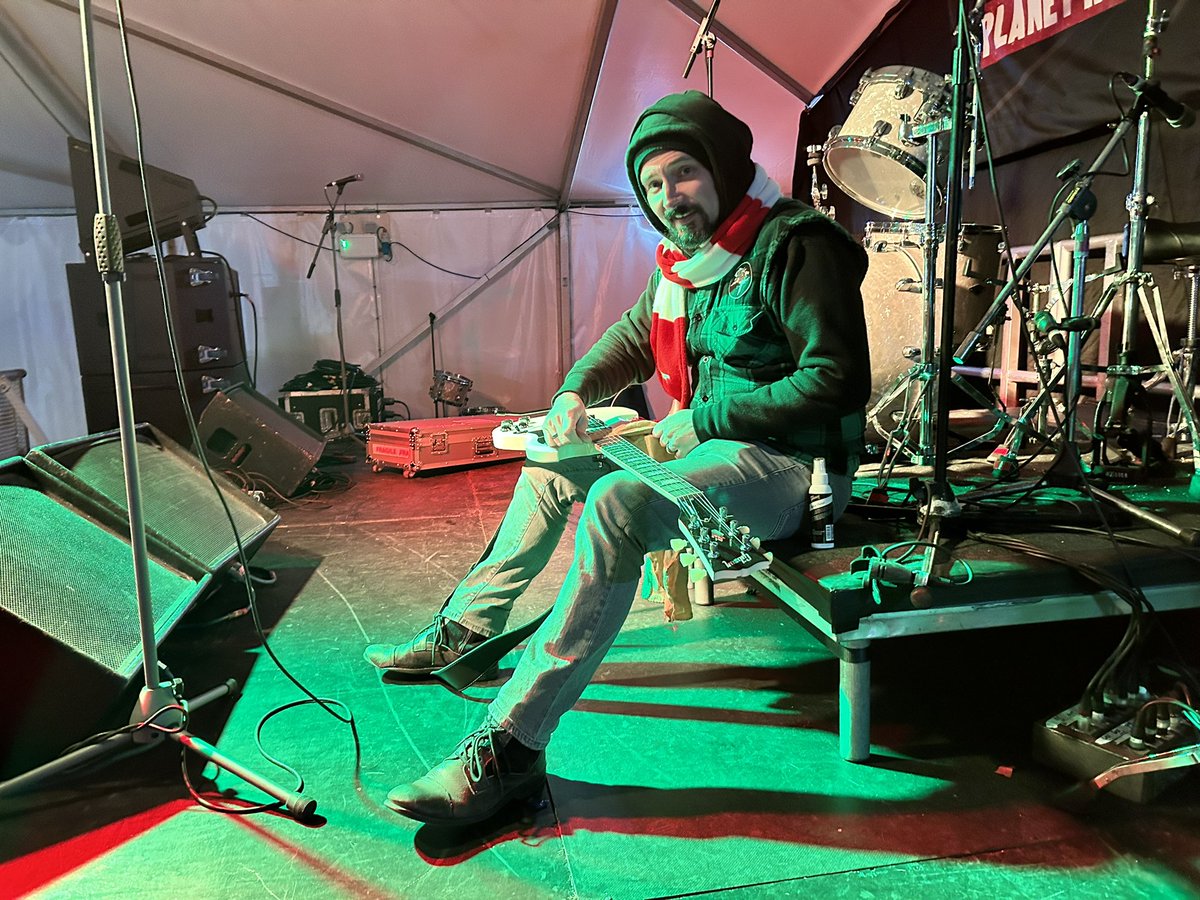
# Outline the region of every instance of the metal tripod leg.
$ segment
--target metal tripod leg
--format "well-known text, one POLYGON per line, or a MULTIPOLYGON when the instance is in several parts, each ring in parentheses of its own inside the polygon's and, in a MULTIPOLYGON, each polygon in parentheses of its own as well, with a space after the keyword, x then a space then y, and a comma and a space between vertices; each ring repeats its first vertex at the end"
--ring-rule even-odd
MULTIPOLYGON (((0 784, 0 798, 18 794, 96 766, 113 762, 125 756, 149 749, 168 737, 267 794, 283 805, 297 819, 311 818, 317 807, 315 800, 279 787, 218 750, 212 745, 183 729, 173 731, 144 728, 136 731, 124 731, 88 745, 19 775, 0 784)), ((178 701, 188 710, 198 709, 218 698, 233 694, 239 687, 232 679, 189 701, 178 701)))
MULTIPOLYGON (((1175 280, 1188 279, 1188 300, 1186 333, 1180 344, 1177 359, 1177 369, 1184 392, 1188 397, 1194 398, 1197 384, 1197 353, 1200 348, 1200 265, 1193 262, 1185 266, 1177 266, 1174 271, 1175 280)), ((1176 458, 1181 437, 1189 443, 1190 451, 1194 457, 1197 451, 1194 438, 1186 433, 1186 421, 1181 410, 1173 410, 1173 414, 1169 417, 1166 435, 1163 444, 1168 457, 1176 458)))

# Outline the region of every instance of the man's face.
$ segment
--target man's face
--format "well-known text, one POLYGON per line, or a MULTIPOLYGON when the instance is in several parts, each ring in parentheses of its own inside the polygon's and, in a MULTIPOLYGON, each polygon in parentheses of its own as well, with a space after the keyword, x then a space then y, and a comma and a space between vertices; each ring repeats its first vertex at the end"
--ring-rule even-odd
POLYGON ((710 239, 718 223, 719 199, 711 172, 693 157, 681 151, 667 150, 650 156, 643 164, 638 176, 649 207, 666 228, 672 240, 680 249, 689 254, 696 251, 710 239))

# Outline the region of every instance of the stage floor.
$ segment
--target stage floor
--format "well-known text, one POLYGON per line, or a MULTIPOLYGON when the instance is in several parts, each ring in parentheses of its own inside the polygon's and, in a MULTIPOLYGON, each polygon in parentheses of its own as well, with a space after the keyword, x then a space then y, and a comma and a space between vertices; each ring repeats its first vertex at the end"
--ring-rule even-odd
MULTIPOLYGON (((548 802, 460 832, 423 826, 389 812, 381 803, 390 787, 420 775, 479 721, 499 682, 483 684, 458 697, 439 685, 389 683, 360 658, 365 643, 403 640, 424 625, 478 553, 501 514, 521 465, 512 462, 410 478, 356 461, 322 466, 348 485, 279 507, 283 519, 254 561, 275 571, 278 581, 257 591, 272 653, 306 689, 353 712, 354 729, 311 703, 271 712, 306 697, 263 648, 248 614, 242 585, 227 581, 183 619, 161 646, 161 657, 195 694, 232 677, 244 686, 238 700, 219 699, 193 715, 191 730, 246 765, 291 788, 292 778, 262 757, 256 744, 296 769, 317 806, 317 821, 304 825, 278 813, 233 816, 206 810, 188 795, 173 742, 0 806, 0 896, 111 897, 643 898, 717 894, 741 897, 1200 897, 1200 781, 1193 772, 1148 803, 1102 794, 1083 811, 1066 811, 1053 800, 1074 781, 1032 760, 1033 724, 1071 705, 1125 632, 1123 617, 907 636, 874 645, 870 760, 846 763, 838 748, 838 665, 831 653, 769 598, 740 582, 718 585, 714 605, 696 607, 692 621, 666 623, 661 608, 641 599, 577 708, 565 716, 548 752, 548 802)), ((197 787, 211 801, 258 800, 257 792, 191 757, 188 768, 197 787)), ((550 604, 568 558, 561 551, 518 606, 514 625, 550 604)), ((1175 644, 1196 665, 1195 610, 1160 617, 1175 644)), ((1193 515, 1185 489, 1165 488, 1171 515, 1193 515)), ((836 560, 856 555, 854 530, 846 528, 836 560)), ((873 521, 870 541, 889 538, 891 526, 873 521)), ((964 466, 950 481, 979 478, 979 470, 964 466)), ((860 500, 872 486, 869 475, 859 481, 860 500)))

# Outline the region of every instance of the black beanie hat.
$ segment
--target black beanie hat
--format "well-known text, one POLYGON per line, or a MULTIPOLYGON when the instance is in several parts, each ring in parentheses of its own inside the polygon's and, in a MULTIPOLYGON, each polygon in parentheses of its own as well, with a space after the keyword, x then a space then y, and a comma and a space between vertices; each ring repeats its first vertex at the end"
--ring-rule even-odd
POLYGON ((664 235, 669 234, 647 204, 639 177, 640 168, 649 156, 665 150, 676 150, 692 156, 712 173, 719 201, 718 225, 724 220, 741 200, 752 183, 755 169, 751 156, 753 138, 749 127, 702 92, 690 90, 664 97, 646 109, 635 124, 626 154, 627 172, 640 206, 651 223, 664 235))

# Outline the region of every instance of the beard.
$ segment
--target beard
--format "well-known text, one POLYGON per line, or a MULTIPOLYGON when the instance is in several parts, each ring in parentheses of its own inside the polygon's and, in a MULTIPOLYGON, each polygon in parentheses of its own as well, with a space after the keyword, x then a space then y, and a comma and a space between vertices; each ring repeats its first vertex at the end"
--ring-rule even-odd
POLYGON ((673 243, 685 253, 692 254, 705 245, 710 239, 714 231, 713 223, 701 207, 694 205, 677 208, 666 218, 665 226, 673 243), (689 216, 686 222, 678 221, 689 216))

